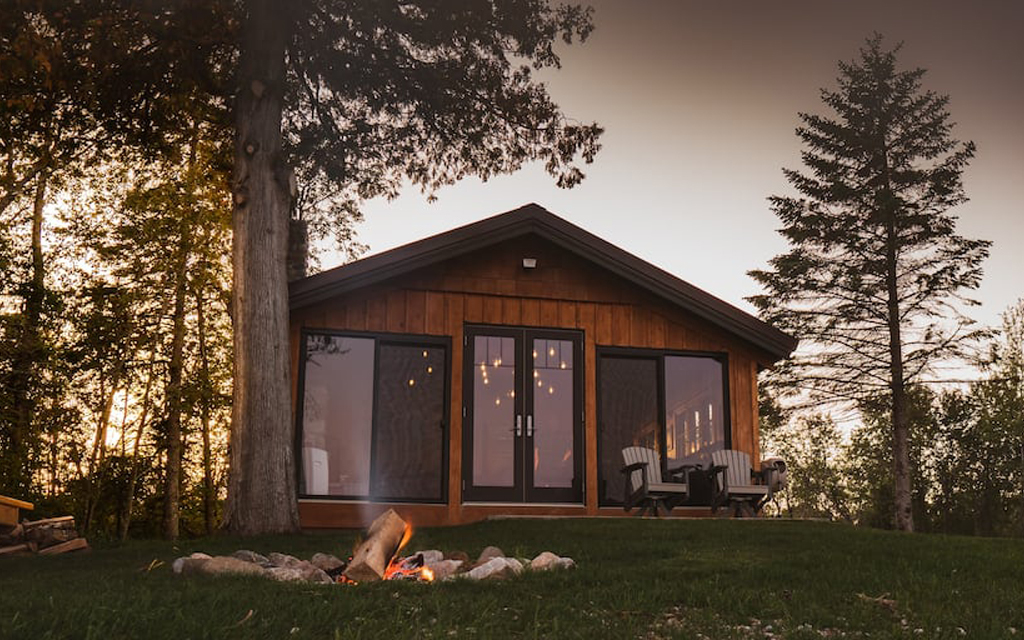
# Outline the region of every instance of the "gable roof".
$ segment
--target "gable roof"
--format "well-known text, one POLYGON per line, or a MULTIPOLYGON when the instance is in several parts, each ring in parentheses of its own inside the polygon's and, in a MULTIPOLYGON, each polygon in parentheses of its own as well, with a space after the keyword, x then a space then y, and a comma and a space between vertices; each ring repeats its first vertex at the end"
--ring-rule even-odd
POLYGON ((300 309, 366 286, 378 283, 475 250, 528 234, 536 234, 571 252, 599 265, 662 298, 732 333, 764 350, 777 359, 784 359, 797 347, 796 339, 749 314, 551 213, 539 205, 532 203, 508 212, 356 261, 292 282, 289 287, 291 309, 300 309))

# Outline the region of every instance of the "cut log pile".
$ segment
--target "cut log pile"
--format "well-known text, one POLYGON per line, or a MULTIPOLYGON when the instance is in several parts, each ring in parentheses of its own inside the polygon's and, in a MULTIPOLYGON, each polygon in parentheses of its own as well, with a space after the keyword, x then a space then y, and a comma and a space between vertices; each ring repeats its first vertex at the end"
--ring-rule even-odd
POLYGON ((42 555, 52 555, 90 549, 87 540, 78 536, 73 515, 30 521, 26 520, 12 526, 0 526, 0 556, 35 554, 42 555))

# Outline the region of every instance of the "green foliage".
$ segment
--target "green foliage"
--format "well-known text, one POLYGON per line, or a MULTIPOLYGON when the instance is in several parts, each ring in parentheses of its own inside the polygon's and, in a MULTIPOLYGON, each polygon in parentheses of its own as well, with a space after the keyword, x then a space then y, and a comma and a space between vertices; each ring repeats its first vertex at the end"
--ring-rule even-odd
MULTIPOLYGON (((913 479, 912 507, 915 522, 920 530, 962 534, 1024 536, 1024 385, 1024 300, 1005 312, 1000 338, 992 342, 989 356, 980 364, 982 377, 964 390, 948 389, 936 393, 921 385, 908 389, 910 429, 909 454, 913 479)), ((788 461, 791 486, 781 497, 782 515, 827 517, 879 528, 893 528, 894 495, 888 399, 884 396, 861 403, 860 422, 850 430, 848 439, 840 437, 831 421, 816 415, 794 418, 763 390, 761 404, 767 418, 762 426, 762 450, 780 454, 788 461), (822 486, 841 487, 846 500, 827 501, 822 486)))
POLYGON ((1001 338, 993 343, 990 357, 982 364, 985 377, 971 385, 968 393, 950 392, 941 399, 941 429, 936 442, 936 478, 942 490, 938 493, 936 515, 944 530, 985 535, 1024 535, 1024 378, 1024 300, 1004 313, 1001 338))
MULTIPOLYGON (((891 416, 888 396, 881 395, 862 402, 860 414, 864 422, 853 428, 844 458, 848 466, 847 479, 852 504, 851 515, 855 522, 878 528, 894 528, 895 499, 892 475, 893 464, 891 416)), ((931 530, 928 498, 932 491, 931 465, 937 450, 936 437, 939 429, 935 395, 925 387, 918 386, 908 389, 909 446, 910 472, 913 479, 911 501, 915 526, 923 531, 931 530)))
POLYGON ((775 430, 771 437, 764 440, 763 449, 783 458, 787 464, 788 486, 778 500, 781 513, 789 517, 837 519, 847 521, 852 519, 850 510, 851 498, 844 467, 842 434, 832 419, 819 413, 796 418, 792 423, 775 430))

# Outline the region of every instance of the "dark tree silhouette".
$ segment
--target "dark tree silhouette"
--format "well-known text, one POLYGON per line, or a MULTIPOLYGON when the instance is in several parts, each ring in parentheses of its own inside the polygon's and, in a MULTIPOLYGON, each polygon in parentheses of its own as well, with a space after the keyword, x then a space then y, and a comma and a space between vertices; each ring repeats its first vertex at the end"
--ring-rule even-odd
POLYGON ((808 392, 811 399, 855 403, 882 393, 888 396, 891 411, 895 522, 900 530, 913 531, 909 459, 907 389, 939 361, 957 357, 976 334, 958 306, 975 304, 961 293, 979 285, 990 242, 964 238, 955 232, 956 217, 949 211, 966 201, 961 174, 976 150, 973 143, 954 140, 945 96, 922 90, 923 69, 898 70, 896 55, 901 46, 885 49, 881 35, 867 40, 857 60, 839 64, 838 88, 822 91, 822 100, 834 112, 827 116, 802 113, 797 134, 804 144, 802 159, 807 171, 784 171, 799 197, 775 196, 769 199, 791 249, 771 260, 769 269, 750 272, 766 292, 750 298, 765 319, 798 336, 806 347, 780 369, 778 377, 808 392))

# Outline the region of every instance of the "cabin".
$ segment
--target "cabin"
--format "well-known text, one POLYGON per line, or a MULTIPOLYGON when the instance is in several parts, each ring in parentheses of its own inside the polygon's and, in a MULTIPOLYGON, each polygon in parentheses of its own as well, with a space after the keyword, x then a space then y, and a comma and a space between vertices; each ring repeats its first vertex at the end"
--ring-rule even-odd
MULTIPOLYGON (((303 528, 364 526, 388 507, 420 526, 461 524, 496 515, 624 516, 623 448, 636 444, 654 449, 669 468, 684 463, 706 464, 716 449, 739 449, 758 461, 757 372, 792 353, 796 339, 532 203, 505 213, 293 282, 290 287, 290 332, 300 516, 303 528)), ((672 515, 699 515, 709 512, 706 503, 675 508, 672 515)))

